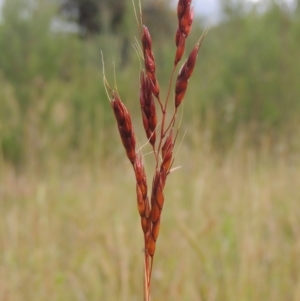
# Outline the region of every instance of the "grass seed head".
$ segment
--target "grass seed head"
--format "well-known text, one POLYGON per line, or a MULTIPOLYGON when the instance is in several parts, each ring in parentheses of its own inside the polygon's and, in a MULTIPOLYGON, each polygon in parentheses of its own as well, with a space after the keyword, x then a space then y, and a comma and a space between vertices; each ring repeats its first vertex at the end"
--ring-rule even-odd
POLYGON ((158 185, 155 192, 155 200, 160 210, 161 211, 163 207, 164 202, 164 198, 163 191, 162 192, 163 187, 159 185, 158 185))
POLYGON ((144 55, 145 63, 145 68, 147 72, 147 73, 154 74, 156 69, 155 60, 152 52, 148 51, 146 51, 144 55))
POLYGON ((194 10, 193 8, 189 6, 185 11, 183 15, 179 20, 179 29, 185 36, 186 37, 188 36, 191 30, 192 22, 193 24, 194 14, 194 10))
POLYGON ((147 75, 150 80, 151 85, 151 89, 154 96, 158 98, 160 90, 158 82, 155 73, 156 68, 154 55, 152 49, 152 41, 150 33, 148 29, 145 25, 143 25, 142 30, 141 40, 142 44, 144 59, 145 68, 147 75))
POLYGON ((174 62, 175 66, 177 65, 180 60, 181 60, 185 50, 185 43, 186 39, 184 35, 181 31, 177 30, 176 37, 176 44, 177 48, 175 57, 175 61, 174 62))
MULTIPOLYGON (((165 173, 168 173, 169 170, 172 162, 173 149, 174 147, 173 134, 172 130, 171 130, 162 147, 162 159, 161 170, 164 169, 165 173)), ((162 176, 161 177, 162 179, 162 176)))
POLYGON ((154 76, 156 75, 152 76, 151 81, 152 87, 152 91, 153 95, 157 98, 159 98, 160 88, 160 87, 157 80, 156 76, 154 76))
POLYGON ((181 68, 177 77, 175 88, 175 106, 176 108, 181 104, 186 92, 189 80, 192 75, 197 59, 200 47, 200 43, 197 43, 194 47, 189 56, 181 68))
POLYGON ((156 222, 159 218, 161 214, 161 210, 158 205, 156 201, 154 196, 152 196, 151 207, 151 211, 150 216, 151 222, 156 222))
POLYGON ((191 30, 194 17, 194 10, 192 6, 191 8, 191 0, 179 0, 178 3, 177 9, 178 23, 178 28, 176 32, 175 39, 175 43, 177 47, 176 55, 175 56, 174 65, 176 66, 181 59, 183 55, 185 48, 185 41, 189 34, 191 30))
POLYGON ((154 100, 152 92, 152 85, 151 81, 146 74, 142 71, 141 73, 140 80, 140 105, 141 105, 143 125, 146 133, 146 135, 152 145, 154 146, 156 139, 156 134, 155 132, 157 124, 157 120, 156 109, 154 100))
POLYGON ((143 199, 145 199, 147 195, 147 183, 146 174, 144 166, 142 159, 142 156, 138 155, 137 154, 134 166, 134 168, 136 180, 142 194, 143 199))
POLYGON ((152 233, 148 233, 147 237, 146 238, 146 246, 145 253, 146 251, 148 255, 149 254, 152 258, 154 256, 156 247, 156 243, 152 235, 152 233))
POLYGON ((144 216, 141 219, 141 226, 144 233, 145 234, 149 232, 151 223, 150 219, 144 216))
POLYGON ((178 2, 177 9, 177 13, 178 19, 181 19, 183 16, 187 8, 189 8, 191 4, 191 0, 179 0, 178 2))
POLYGON ((196 64, 197 59, 200 48, 200 43, 197 43, 194 47, 189 56, 186 63, 187 67, 187 73, 186 77, 190 78, 193 72, 194 68, 196 64))
POLYGON ((148 29, 145 25, 143 25, 142 30, 141 40, 143 48, 143 50, 144 52, 148 50, 151 50, 152 48, 152 39, 150 33, 148 29))
POLYGON ((152 226, 152 233, 151 233, 154 240, 156 241, 158 237, 160 228, 160 218, 156 221, 158 222, 153 223, 152 226))
MULTIPOLYGON (((137 205, 141 221, 141 226, 144 234, 145 252, 145 281, 144 300, 150 301, 150 289, 153 258, 149 261, 149 257, 153 257, 156 249, 156 241, 159 236, 161 215, 164 204, 164 189, 173 161, 173 151, 176 138, 173 137, 173 129, 177 112, 177 108, 182 102, 187 89, 189 80, 192 75, 197 59, 198 53, 202 42, 207 32, 206 29, 184 63, 181 68, 178 74, 175 85, 175 110, 172 118, 168 125, 166 121, 166 114, 168 101, 174 72, 185 51, 186 39, 190 33, 194 17, 194 10, 191 6, 192 0, 178 0, 177 12, 178 20, 178 26, 175 37, 176 51, 174 62, 174 68, 171 75, 169 88, 165 102, 162 102, 159 95, 160 89, 158 81, 156 77, 156 64, 154 55, 152 49, 152 39, 148 29, 144 24, 141 28, 141 35, 142 53, 144 61, 144 69, 140 74, 140 95, 139 97, 142 115, 143 126, 147 137, 153 147, 154 156, 156 164, 152 185, 151 198, 148 195, 147 179, 142 156, 135 151, 136 141, 130 114, 117 93, 112 90, 104 76, 104 82, 107 94, 111 94, 111 103, 117 122, 118 128, 127 156, 133 165, 136 181, 136 185, 137 205), (161 110, 161 129, 156 134, 157 118, 155 96, 161 110), (155 146, 156 138, 158 134, 158 147, 155 146)), ((140 51, 139 45, 137 46, 138 53, 140 51)), ((142 12, 141 17, 142 22, 142 12)))
POLYGON ((136 140, 131 119, 130 115, 126 107, 121 100, 117 93, 113 93, 112 95, 113 97, 111 101, 111 103, 115 116, 117 123, 120 136, 128 158, 132 164, 134 164, 136 157, 136 153, 135 149, 136 145, 136 140))
POLYGON ((145 204, 143 195, 138 183, 136 185, 137 200, 138 210, 141 217, 144 217, 145 215, 145 204))

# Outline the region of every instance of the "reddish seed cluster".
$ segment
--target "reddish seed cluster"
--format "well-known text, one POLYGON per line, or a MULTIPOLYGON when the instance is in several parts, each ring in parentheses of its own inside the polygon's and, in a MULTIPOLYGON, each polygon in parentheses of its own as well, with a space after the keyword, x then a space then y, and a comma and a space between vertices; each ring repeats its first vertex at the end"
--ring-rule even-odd
POLYGON ((173 139, 172 130, 171 130, 163 145, 161 152, 162 154, 162 161, 160 167, 156 172, 154 177, 152 186, 150 218, 151 222, 151 230, 146 238, 146 248, 149 255, 152 256, 154 255, 156 246, 156 241, 158 237, 160 228, 160 223, 161 215, 164 203, 164 196, 163 192, 166 182, 167 177, 171 166, 173 151, 174 144, 173 139))
POLYGON ((146 74, 150 81, 153 95, 157 98, 159 97, 160 88, 155 74, 156 67, 155 63, 155 59, 152 50, 152 41, 150 33, 148 29, 145 25, 143 25, 142 30, 141 40, 142 44, 144 58, 146 74))
POLYGON ((135 152, 136 140, 135 135, 133 129, 131 118, 129 113, 127 109, 116 92, 112 92, 112 98, 111 103, 117 122, 119 131, 123 145, 126 151, 127 156, 131 163, 134 164, 136 157, 136 150, 135 152))
POLYGON ((169 172, 170 167, 171 168, 173 152, 174 143, 173 138, 173 132, 174 131, 170 130, 169 134, 164 143, 162 147, 162 157, 161 172, 163 172, 166 176, 169 172))
POLYGON ((141 224, 143 231, 145 235, 150 231, 150 218, 149 220, 150 212, 150 206, 147 191, 147 182, 145 170, 143 162, 141 156, 137 156, 136 161, 134 165, 134 168, 136 180, 136 187, 137 199, 138 209, 141 219, 141 224))
MULTIPOLYGON (((143 124, 147 138, 152 146, 155 153, 156 167, 152 183, 151 196, 148 198, 148 189, 145 169, 142 156, 136 152, 136 140, 129 112, 116 92, 111 91, 111 103, 117 122, 119 133, 128 158, 133 166, 136 182, 137 205, 141 221, 145 242, 145 258, 146 271, 148 268, 149 258, 155 255, 156 242, 159 234, 161 215, 164 203, 164 189, 173 161, 173 154, 174 144, 176 139, 173 135, 173 129, 178 106, 182 103, 184 97, 197 60, 198 53, 205 33, 200 39, 191 52, 181 68, 177 77, 175 88, 175 111, 173 117, 170 122, 166 125, 166 110, 168 102, 168 95, 164 106, 159 97, 160 92, 158 82, 155 74, 156 68, 155 59, 152 50, 152 41, 149 30, 143 25, 141 28, 141 40, 144 59, 144 69, 140 74, 140 94, 139 98, 141 107, 143 124), (162 113, 161 130, 156 132, 157 122, 157 117, 154 96, 158 99, 162 113)), ((178 23, 178 27, 175 38, 177 47, 174 64, 175 64, 174 70, 184 53, 186 39, 190 32, 194 16, 194 12, 191 6, 191 0, 179 0, 177 9, 178 23)), ((146 286, 151 282, 147 279, 146 286)), ((146 277, 150 277, 149 270, 146 277)), ((171 84, 173 77, 173 72, 171 78, 171 84)), ((170 89, 167 94, 170 95, 170 89)))
POLYGON ((191 0, 179 0, 178 3, 177 9, 178 23, 178 28, 176 32, 175 39, 175 43, 177 47, 177 49, 174 62, 175 66, 176 66, 181 59, 183 55, 185 48, 185 41, 191 30, 192 25, 194 17, 194 11, 192 7, 191 6, 191 0))
POLYGON ((175 107, 177 108, 181 103, 183 99, 187 89, 189 79, 191 76, 193 72, 197 59, 198 54, 200 47, 200 43, 197 43, 196 45, 185 62, 180 70, 179 74, 177 78, 175 89, 175 107))
POLYGON ((151 83, 149 79, 144 72, 144 71, 141 72, 140 81, 140 102, 142 114, 143 123, 147 138, 148 138, 152 146, 154 146, 156 139, 156 135, 155 131, 157 123, 157 118, 155 105, 153 96, 152 91, 152 87, 151 83))

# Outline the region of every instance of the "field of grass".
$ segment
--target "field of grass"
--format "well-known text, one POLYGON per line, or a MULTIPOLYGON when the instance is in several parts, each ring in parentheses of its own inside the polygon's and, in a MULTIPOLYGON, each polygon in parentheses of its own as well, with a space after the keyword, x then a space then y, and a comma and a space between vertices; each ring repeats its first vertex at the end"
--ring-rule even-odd
MULTIPOLYGON (((298 158, 280 154, 271 156, 267 150, 256 151, 246 148, 230 152, 221 158, 208 150, 186 149, 182 146, 176 162, 183 167, 170 176, 166 188, 161 230, 154 262, 152 290, 152 301, 178 300, 197 301, 201 300, 216 301, 300 300, 300 163, 298 158)), ((42 300, 49 301, 81 301, 106 300, 133 301, 142 300, 143 292, 143 238, 136 206, 134 176, 130 165, 123 155, 123 159, 113 158, 104 162, 95 163, 93 168, 74 164, 53 164, 47 173, 41 175, 29 168, 18 172, 3 162, 0 172, 0 301, 42 300)))

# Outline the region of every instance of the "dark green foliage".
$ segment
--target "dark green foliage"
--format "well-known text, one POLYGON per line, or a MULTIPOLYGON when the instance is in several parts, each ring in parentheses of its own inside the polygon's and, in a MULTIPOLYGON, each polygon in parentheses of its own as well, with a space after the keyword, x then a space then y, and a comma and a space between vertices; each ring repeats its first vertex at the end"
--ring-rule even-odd
MULTIPOLYGON (((78 39, 78 33, 65 33, 63 24, 60 30, 53 30, 53 20, 57 20, 58 8, 49 1, 10 0, 5 2, 2 14, 3 20, 0 26, 0 82, 1 86, 0 107, 0 143, 5 158, 18 164, 26 161, 27 155, 34 154, 40 159, 47 154, 71 159, 70 153, 77 153, 84 159, 96 156, 105 156, 112 151, 117 151, 114 146, 115 128, 110 112, 110 107, 102 83, 102 67, 100 51, 104 52, 107 74, 114 74, 112 61, 114 61, 118 88, 123 100, 134 114, 139 112, 138 98, 139 84, 139 62, 132 45, 138 32, 131 2, 126 9, 117 35, 112 35, 113 29, 101 32, 92 39, 78 39)), ((256 142, 260 133, 272 133, 275 141, 283 137, 295 141, 298 134, 300 115, 300 27, 299 8, 293 12, 288 11, 274 2, 263 14, 256 9, 248 10, 240 6, 225 6, 226 17, 223 22, 211 28, 200 53, 199 64, 191 81, 184 106, 184 118, 191 118, 201 129, 206 128, 216 146, 230 147, 239 130, 243 129, 252 135, 246 136, 249 141, 256 142)), ((175 21, 169 21, 169 16, 175 14, 159 1, 156 6, 144 1, 145 20, 155 41, 154 49, 157 65, 157 74, 163 94, 168 84, 166 80, 174 58, 174 41, 175 21)), ((133 117, 133 122, 138 123, 141 119, 133 117)), ((188 53, 194 45, 187 45, 188 53)))

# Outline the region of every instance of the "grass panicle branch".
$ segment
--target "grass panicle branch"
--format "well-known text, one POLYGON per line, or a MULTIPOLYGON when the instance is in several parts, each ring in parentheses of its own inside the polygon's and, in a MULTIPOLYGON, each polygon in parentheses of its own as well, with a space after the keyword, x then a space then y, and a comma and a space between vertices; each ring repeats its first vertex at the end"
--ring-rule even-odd
MULTIPOLYGON (((168 100, 173 86, 173 77, 175 70, 185 51, 185 42, 191 30, 194 17, 194 11, 191 5, 192 0, 179 0, 177 7, 178 27, 175 36, 176 47, 174 65, 170 78, 170 83, 166 97, 163 102, 160 97, 160 89, 156 74, 156 64, 154 55, 152 49, 152 40, 149 29, 143 24, 138 24, 141 32, 141 47, 137 46, 141 51, 144 62, 144 68, 140 72, 140 76, 139 80, 140 84, 139 99, 141 109, 143 126, 146 134, 146 138, 152 146, 154 155, 155 167, 151 191, 151 195, 149 196, 147 180, 142 154, 136 150, 136 139, 130 114, 121 99, 118 93, 110 88, 104 76, 104 81, 115 116, 120 136, 128 158, 133 167, 136 181, 136 190, 138 211, 141 219, 141 225, 144 236, 144 301, 150 301, 150 292, 153 261, 156 249, 156 244, 159 234, 160 228, 161 216, 165 199, 164 190, 168 176, 174 160, 173 151, 177 135, 174 136, 174 130, 177 109, 183 100, 196 63, 201 44, 207 32, 206 30, 197 43, 180 69, 174 86, 175 102, 173 115, 168 123, 166 117, 168 100), (161 131, 156 131, 158 120, 156 109, 158 103, 162 113, 159 122, 161 125, 161 131), (158 146, 155 145, 158 140, 158 146)), ((137 20, 144 20, 141 15, 137 20)), ((135 13, 138 11, 134 8, 135 13)))

